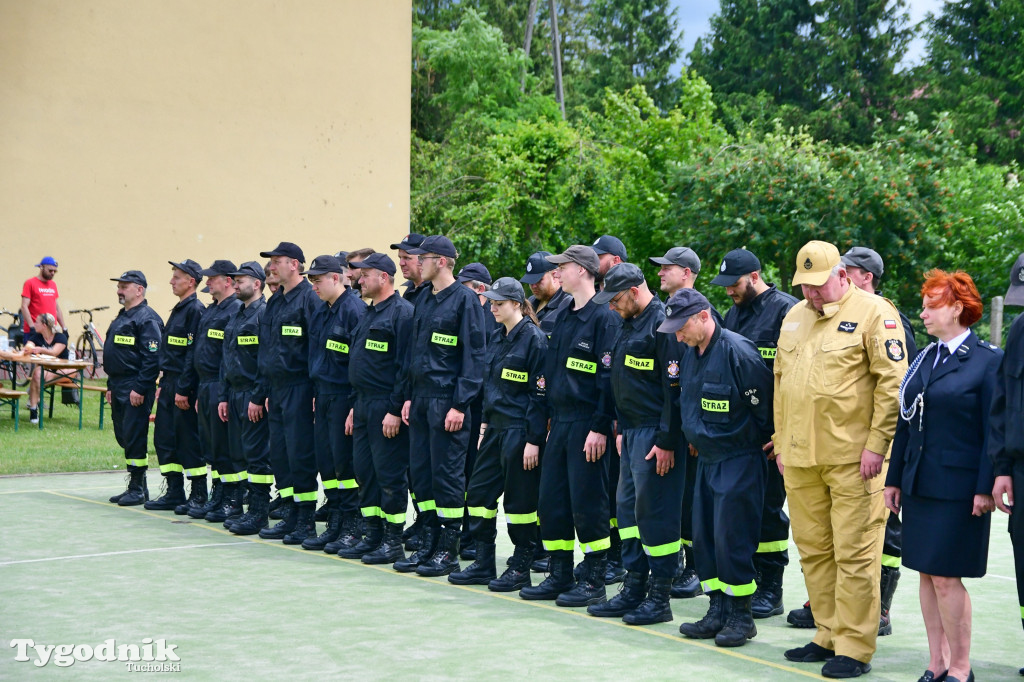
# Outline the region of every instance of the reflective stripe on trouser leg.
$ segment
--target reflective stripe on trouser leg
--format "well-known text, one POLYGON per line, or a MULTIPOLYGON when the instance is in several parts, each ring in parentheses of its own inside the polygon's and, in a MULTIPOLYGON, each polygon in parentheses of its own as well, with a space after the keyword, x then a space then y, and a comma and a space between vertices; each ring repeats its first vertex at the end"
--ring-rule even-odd
POLYGON ((717 462, 699 458, 695 494, 694 517, 694 557, 698 575, 709 584, 709 589, 719 589, 734 596, 744 596, 753 592, 753 587, 747 592, 747 587, 754 584, 756 573, 753 560, 758 541, 767 465, 766 458, 758 451, 717 462))
POLYGON ((436 512, 440 524, 447 528, 460 531, 464 512, 466 488, 465 475, 465 459, 470 438, 471 408, 466 409, 462 428, 456 432, 446 432, 444 425, 451 403, 450 399, 434 398, 422 398, 426 403, 426 421, 430 428, 428 437, 432 488, 436 512))
POLYGON ((409 438, 408 429, 404 424, 400 424, 398 436, 391 438, 384 437, 380 426, 390 404, 390 399, 364 398, 360 397, 355 400, 353 426, 353 466, 360 484, 358 489, 361 506, 379 506, 387 523, 405 524, 407 507, 407 486, 409 463, 409 438))
POLYGON ((430 526, 437 526, 430 452, 430 433, 431 427, 427 419, 427 409, 428 403, 425 399, 415 398, 411 402, 409 414, 409 474, 414 502, 422 518, 422 522, 430 526))
POLYGON ((466 498, 466 503, 468 514, 468 529, 475 540, 486 544, 493 543, 496 538, 497 501, 503 490, 504 478, 501 465, 500 453, 502 434, 500 430, 488 427, 485 432, 476 456, 475 466, 470 478, 466 498))
MULTIPOLYGON (((249 473, 251 482, 264 483, 273 483, 273 478, 269 452, 270 448, 269 419, 265 417, 253 423, 248 417, 248 409, 252 396, 252 391, 237 391, 229 389, 228 399, 229 411, 229 447, 238 447, 240 460, 244 463, 244 469, 249 473), (270 477, 270 480, 261 479, 253 481, 252 475, 259 477, 270 477)), ((235 460, 234 454, 231 460, 235 460)))
POLYGON ((539 505, 541 533, 545 548, 560 551, 567 550, 566 542, 575 532, 584 553, 605 551, 610 546, 609 529, 610 514, 606 480, 608 458, 603 457, 596 462, 587 462, 582 449, 589 430, 589 420, 564 421, 556 418, 552 424, 541 470, 539 505))
POLYGON ((271 412, 279 415, 279 420, 270 422, 272 439, 275 426, 283 429, 283 444, 286 449, 290 481, 294 491, 294 498, 297 503, 315 505, 318 487, 314 447, 313 410, 313 387, 310 382, 273 389, 270 401, 271 412))
MULTIPOLYGON (((504 479, 502 503, 506 518, 508 534, 514 545, 537 545, 539 541, 538 510, 538 500, 540 481, 540 465, 528 471, 523 468, 523 451, 526 445, 526 429, 517 427, 504 429, 501 435, 500 456, 504 479)), ((545 447, 541 445, 541 458, 545 447)))
POLYGON ((760 532, 756 559, 759 565, 769 565, 783 567, 789 564, 788 545, 790 522, 784 508, 786 498, 784 482, 775 462, 769 461, 768 466, 760 532))
POLYGON ((111 418, 117 443, 123 450, 127 466, 133 468, 147 465, 148 436, 150 424, 149 419, 155 398, 155 388, 144 395, 142 405, 135 407, 130 404, 131 382, 119 382, 111 377, 108 381, 108 388, 111 393, 111 418), (141 460, 142 464, 137 463, 141 460))
POLYGON ((353 437, 345 435, 344 424, 351 407, 351 403, 347 394, 320 394, 316 402, 317 425, 320 424, 321 409, 326 416, 327 435, 326 439, 327 449, 322 453, 319 446, 317 451, 318 465, 323 478, 325 467, 338 481, 336 496, 339 507, 344 514, 357 514, 360 507, 358 487, 353 460, 353 437), (320 462, 325 456, 327 461, 320 462))
POLYGON ((635 436, 636 430, 625 429, 622 434, 622 452, 618 460, 617 488, 615 495, 616 507, 617 531, 622 544, 621 553, 623 567, 628 571, 647 575, 650 567, 642 549, 641 534, 636 518, 638 502, 633 474, 633 459, 630 455, 630 446, 640 447, 635 436))
POLYGON ((658 476, 656 458, 647 461, 646 457, 655 443, 656 432, 654 428, 627 429, 624 440, 629 457, 636 497, 636 516, 647 564, 653 577, 673 578, 678 565, 678 555, 681 544, 677 530, 681 525, 686 470, 675 459, 675 465, 663 476, 658 476))
POLYGON ((215 380, 200 383, 197 392, 197 424, 202 460, 210 464, 212 470, 220 474, 237 472, 244 468, 244 462, 240 462, 241 467, 235 468, 229 445, 228 424, 220 419, 218 411, 220 388, 220 382, 215 380))
POLYGON ((883 544, 882 565, 898 569, 901 565, 902 547, 902 523, 899 515, 890 513, 887 519, 885 528, 883 544))

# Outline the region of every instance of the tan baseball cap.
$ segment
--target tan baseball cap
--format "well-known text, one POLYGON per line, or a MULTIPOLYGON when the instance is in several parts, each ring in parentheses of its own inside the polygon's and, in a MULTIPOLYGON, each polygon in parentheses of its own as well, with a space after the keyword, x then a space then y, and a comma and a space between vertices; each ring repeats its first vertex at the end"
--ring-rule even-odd
POLYGON ((827 242, 813 240, 804 245, 797 254, 796 261, 796 272, 792 282, 794 286, 805 284, 813 286, 820 286, 825 284, 828 280, 834 267, 840 263, 841 259, 838 249, 833 245, 827 242))

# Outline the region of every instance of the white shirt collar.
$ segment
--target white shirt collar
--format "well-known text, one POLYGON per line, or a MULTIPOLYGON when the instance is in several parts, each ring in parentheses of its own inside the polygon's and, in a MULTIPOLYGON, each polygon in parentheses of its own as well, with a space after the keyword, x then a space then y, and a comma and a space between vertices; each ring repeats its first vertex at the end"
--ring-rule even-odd
MULTIPOLYGON (((970 334, 970 329, 968 329, 956 337, 945 343, 947 347, 950 356, 954 355, 959 347, 966 341, 970 334)), ((936 365, 938 361, 938 355, 936 355, 936 365)), ((939 346, 943 344, 943 342, 939 342, 939 346)))

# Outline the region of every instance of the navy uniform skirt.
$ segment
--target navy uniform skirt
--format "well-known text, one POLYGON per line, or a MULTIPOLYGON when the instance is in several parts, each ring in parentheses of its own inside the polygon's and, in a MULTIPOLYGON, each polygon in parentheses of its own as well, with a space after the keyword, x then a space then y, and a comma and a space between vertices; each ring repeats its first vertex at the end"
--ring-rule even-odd
POLYGON ((978 517, 972 515, 973 500, 950 501, 910 495, 902 495, 903 543, 902 564, 921 573, 945 577, 961 577, 976 578, 986 574, 990 532, 991 512, 978 517))

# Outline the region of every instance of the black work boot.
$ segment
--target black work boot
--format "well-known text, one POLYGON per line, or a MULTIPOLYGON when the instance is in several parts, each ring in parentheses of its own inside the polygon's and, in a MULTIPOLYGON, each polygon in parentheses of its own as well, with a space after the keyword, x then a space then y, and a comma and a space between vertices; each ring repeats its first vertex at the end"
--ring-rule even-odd
POLYGON ((807 629, 816 627, 809 600, 801 608, 791 610, 787 616, 787 622, 796 628, 807 629))
POLYGON ((148 488, 146 480, 147 467, 137 467, 130 472, 128 488, 118 501, 118 506, 135 506, 144 504, 148 499, 148 488))
POLYGON ((324 552, 330 554, 339 554, 340 551, 353 548, 359 544, 362 540, 362 534, 360 528, 362 518, 353 513, 342 513, 340 531, 335 539, 323 547, 324 552))
POLYGON ((405 528, 402 535, 402 539, 405 544, 405 550, 415 552, 421 548, 422 538, 421 536, 424 523, 424 516, 417 511, 415 515, 414 521, 409 527, 405 528))
POLYGON ((296 525, 297 517, 297 508, 295 502, 291 499, 287 499, 279 506, 279 510, 283 515, 280 521, 273 526, 268 528, 264 528, 258 531, 260 538, 270 540, 280 540, 293 531, 296 525))
POLYGON ((784 566, 759 562, 757 586, 751 601, 751 609, 753 618, 760 619, 780 615, 784 612, 783 601, 783 580, 784 566))
POLYGON ((442 526, 435 551, 425 562, 421 562, 415 569, 417 574, 426 577, 438 577, 460 570, 459 557, 459 530, 442 526))
POLYGON ((647 592, 648 574, 630 570, 626 575, 619 591, 612 599, 604 602, 593 604, 587 607, 588 614, 597 617, 614 617, 619 618, 636 608, 644 599, 647 592))
POLYGON ((488 590, 495 592, 508 592, 517 591, 530 586, 532 582, 530 572, 534 555, 534 547, 531 543, 524 545, 517 545, 509 561, 506 569, 501 576, 488 582, 488 590))
POLYGON ((538 585, 525 587, 519 591, 519 596, 526 600, 554 600, 561 594, 573 588, 576 582, 572 575, 573 567, 571 551, 557 554, 552 554, 549 559, 550 574, 538 585))
POLYGON ((286 512, 283 505, 293 499, 290 496, 286 499, 281 496, 279 491, 274 497, 269 504, 268 518, 272 520, 282 520, 286 512))
POLYGON ((472 534, 468 529, 468 511, 463 522, 463 529, 460 534, 460 551, 459 553, 460 559, 471 561, 476 560, 476 551, 475 542, 472 534))
POLYGON ((216 523, 223 522, 233 516, 237 518, 241 516, 242 512, 242 499, 243 495, 242 484, 237 482, 231 483, 222 483, 223 492, 221 504, 207 512, 204 518, 207 522, 216 523))
POLYGON ((880 589, 881 599, 881 609, 878 636, 884 636, 892 634, 892 628, 890 616, 890 610, 895 591, 900 577, 900 571, 898 567, 892 567, 883 565, 881 569, 880 589))
POLYGON ((381 544, 383 535, 383 528, 381 519, 377 517, 364 518, 365 536, 353 547, 340 549, 337 553, 340 557, 348 559, 360 559, 365 555, 375 550, 381 544))
POLYGON ((202 475, 189 478, 190 484, 190 493, 188 498, 185 503, 177 506, 174 510, 175 514, 180 515, 190 515, 191 518, 202 518, 191 516, 191 513, 196 512, 206 504, 208 498, 207 489, 207 475, 202 475))
POLYGON ((634 609, 623 615, 622 620, 629 625, 648 625, 663 622, 670 622, 673 618, 670 602, 670 594, 672 579, 668 577, 651 577, 649 584, 649 589, 646 598, 634 609))
POLYGON ((550 552, 543 547, 542 543, 538 542, 535 546, 531 568, 531 572, 545 573, 549 571, 549 564, 550 552))
MULTIPOLYGON (((306 550, 325 551, 328 544, 336 541, 341 533, 342 523, 342 511, 333 503, 327 515, 327 521, 325 531, 318 536, 315 535, 306 537, 301 543, 302 548, 306 550)), ((316 518, 314 513, 314 523, 316 518)))
POLYGON ((724 594, 719 590, 714 590, 709 593, 710 602, 708 611, 702 619, 696 622, 680 624, 679 632, 688 638, 697 639, 712 639, 724 628, 724 594))
POLYGON ((467 585, 471 584, 484 585, 489 585, 491 581, 496 580, 495 546, 494 542, 486 543, 475 539, 474 543, 476 549, 474 562, 464 570, 449 574, 448 581, 454 584, 467 585))
POLYGON ((753 620, 750 595, 740 597, 725 595, 725 609, 726 613, 724 625, 715 637, 715 645, 721 647, 736 647, 743 646, 750 639, 756 636, 757 630, 753 620))
POLYGON ((316 511, 314 518, 315 522, 327 522, 330 514, 331 506, 331 500, 326 500, 316 511))
POLYGON ((433 554, 438 541, 439 529, 428 525, 424 522, 421 526, 417 541, 419 548, 409 556, 395 562, 393 566, 394 570, 405 573, 414 572, 419 565, 429 559, 433 554))
POLYGON ((314 518, 315 514, 315 502, 298 504, 296 517, 294 528, 282 538, 283 544, 290 545, 302 545, 306 539, 316 539, 316 526, 314 518))
POLYGON ((184 478, 182 473, 178 472, 171 472, 164 475, 165 491, 159 498, 146 502, 144 506, 146 510, 173 510, 179 505, 184 503, 186 499, 184 492, 184 478))
POLYGON ((692 547, 684 545, 680 553, 678 569, 673 579, 671 591, 671 597, 680 598, 693 598, 703 593, 693 560, 692 547))
POLYGON ((607 568, 605 574, 605 584, 611 584, 623 582, 627 572, 622 563, 622 542, 617 529, 612 529, 610 540, 610 546, 607 556, 607 568))
POLYGON ((110 503, 117 504, 121 497, 127 493, 128 485, 131 479, 130 472, 126 474, 124 481, 125 481, 125 490, 110 497, 109 500, 110 503))
POLYGON ((607 569, 607 553, 603 551, 588 553, 584 559, 584 575, 574 587, 564 592, 557 597, 555 602, 558 607, 582 607, 603 602, 606 598, 605 577, 607 569))
POLYGON ((219 476, 212 481, 207 501, 200 507, 196 509, 189 509, 187 512, 190 518, 199 519, 205 519, 207 513, 219 508, 223 504, 225 487, 219 476))
POLYGON ((250 487, 249 496, 249 504, 248 511, 229 527, 231 532, 237 535, 254 535, 259 533, 268 526, 270 496, 269 491, 269 484, 254 484, 250 487))
POLYGON ((377 548, 363 555, 360 560, 366 564, 378 564, 393 563, 405 559, 402 537, 402 524, 386 522, 383 529, 383 535, 377 548))

